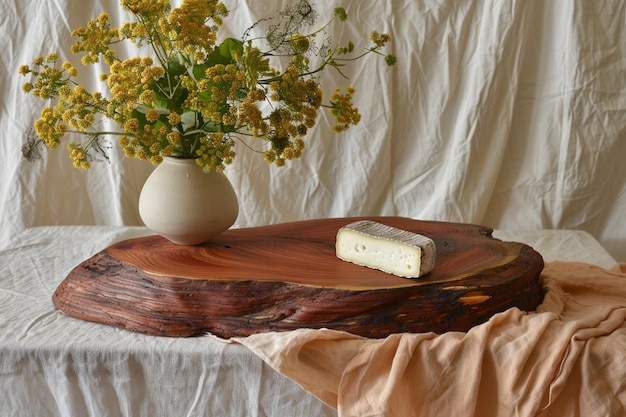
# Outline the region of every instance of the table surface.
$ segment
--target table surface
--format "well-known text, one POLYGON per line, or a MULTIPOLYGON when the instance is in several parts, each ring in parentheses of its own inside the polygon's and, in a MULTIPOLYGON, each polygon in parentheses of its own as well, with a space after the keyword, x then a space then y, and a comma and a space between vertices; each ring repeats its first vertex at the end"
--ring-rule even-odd
MULTIPOLYGON (((8 415, 83 416, 95 415, 122 416, 151 415, 240 416, 257 415, 278 416, 295 415, 336 416, 337 412, 273 369, 245 347, 209 336, 190 338, 165 338, 130 332, 122 329, 67 317, 57 311, 51 301, 52 293, 73 268, 85 259, 121 240, 151 235, 147 229, 138 227, 63 226, 32 228, 18 235, 9 246, 0 250, 0 393, 3 400, 3 412, 8 415)), ((528 243, 541 253, 546 262, 558 260, 589 262, 609 269, 616 263, 592 236, 580 231, 496 231, 494 237, 528 243)))

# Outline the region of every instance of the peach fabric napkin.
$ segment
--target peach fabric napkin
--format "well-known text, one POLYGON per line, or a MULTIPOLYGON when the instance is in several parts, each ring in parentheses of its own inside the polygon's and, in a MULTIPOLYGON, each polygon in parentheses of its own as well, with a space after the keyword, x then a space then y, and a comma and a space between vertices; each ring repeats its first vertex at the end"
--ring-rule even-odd
POLYGON ((396 334, 383 339, 368 339, 338 331, 305 329, 281 333, 264 333, 234 340, 248 347, 273 367, 337 410, 340 417, 399 416, 487 417, 492 416, 626 416, 626 264, 619 264, 610 271, 583 263, 555 262, 546 264, 542 276, 546 295, 537 312, 526 313, 514 308, 493 316, 489 321, 464 332, 412 334, 396 334))

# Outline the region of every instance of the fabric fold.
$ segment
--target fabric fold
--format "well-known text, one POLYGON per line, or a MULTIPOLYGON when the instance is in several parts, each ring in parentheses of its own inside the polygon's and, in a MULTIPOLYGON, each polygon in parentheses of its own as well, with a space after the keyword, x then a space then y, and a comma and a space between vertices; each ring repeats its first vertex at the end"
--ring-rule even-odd
POLYGON ((383 339, 369 339, 337 331, 303 329, 291 332, 259 334, 235 340, 249 348, 274 368, 296 382, 330 406, 337 408, 339 416, 475 416, 479 417, 500 416, 626 415, 626 265, 618 265, 611 271, 582 263, 554 262, 546 264, 541 276, 546 293, 543 302, 536 312, 527 313, 513 308, 493 316, 489 321, 464 332, 409 334, 395 334, 383 339))

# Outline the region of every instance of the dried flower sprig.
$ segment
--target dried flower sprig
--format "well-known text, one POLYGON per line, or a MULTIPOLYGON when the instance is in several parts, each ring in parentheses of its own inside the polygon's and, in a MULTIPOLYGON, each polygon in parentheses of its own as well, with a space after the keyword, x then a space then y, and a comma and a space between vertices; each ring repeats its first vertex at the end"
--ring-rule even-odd
MULTIPOLYGON (((75 81, 78 71, 70 62, 59 64, 59 56, 54 53, 36 58, 31 66, 21 65, 19 72, 33 79, 22 86, 24 91, 54 104, 44 109, 34 125, 38 140, 54 150, 68 132, 76 132, 85 135, 85 141, 66 145, 75 167, 88 168, 98 155, 107 156, 102 137, 116 135, 125 155, 158 164, 166 156, 194 159, 207 170, 222 171, 235 157, 235 140, 244 136, 260 138, 266 145, 263 155, 268 162, 281 166, 288 160, 299 158, 305 146, 304 137, 316 123, 320 107, 327 107, 336 119, 335 131, 340 132, 359 122, 361 116, 352 103, 354 89, 350 86, 343 95, 338 88, 325 105, 318 75, 329 67, 342 72, 342 67, 371 53, 379 54, 390 39, 388 34, 371 33, 372 46, 356 56, 353 43, 333 45, 327 32, 333 19, 347 21, 346 9, 336 7, 334 18, 319 28, 307 30, 315 25, 318 15, 309 0, 300 0, 280 12, 279 22, 269 27, 264 38, 253 38, 251 34, 261 21, 244 31, 241 39, 226 38, 218 44, 218 30, 229 12, 222 2, 215 0, 183 0, 181 6, 172 9, 168 0, 121 0, 121 5, 134 19, 118 28, 112 28, 106 13, 71 33, 78 39, 70 51, 82 55, 81 62, 86 65, 102 62, 109 65, 109 72, 101 75, 108 88, 108 98, 99 92, 90 93, 75 81), (120 58, 113 45, 127 40, 138 46, 150 45, 152 57, 120 58), (101 131, 97 116, 107 118, 120 127, 120 131, 101 131), (311 58, 316 55, 320 62, 313 66, 311 58), (284 69, 274 68, 275 62, 280 63, 284 69)), ((389 65, 395 64, 395 57, 387 54, 384 61, 389 65)), ((31 137, 27 149, 39 149, 31 137)))

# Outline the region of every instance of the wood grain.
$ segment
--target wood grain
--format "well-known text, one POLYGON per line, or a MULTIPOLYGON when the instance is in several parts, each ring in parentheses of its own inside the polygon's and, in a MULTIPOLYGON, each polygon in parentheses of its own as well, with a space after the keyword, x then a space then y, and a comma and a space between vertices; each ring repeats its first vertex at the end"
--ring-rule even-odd
POLYGON ((405 279, 342 261, 335 256, 335 236, 340 227, 362 218, 348 218, 315 220, 252 228, 228 230, 211 241, 200 246, 178 246, 156 235, 117 243, 82 263, 72 271, 55 292, 53 300, 58 309, 68 315, 149 334, 180 337, 210 332, 222 337, 243 336, 258 332, 290 330, 302 327, 338 329, 369 337, 384 337, 392 333, 465 330, 512 306, 533 311, 543 298, 539 277, 544 264, 541 255, 522 243, 504 242, 491 237, 491 229, 475 225, 439 222, 427 222, 395 217, 367 217, 381 223, 429 236, 437 246, 436 266, 432 272, 418 279, 405 279))

